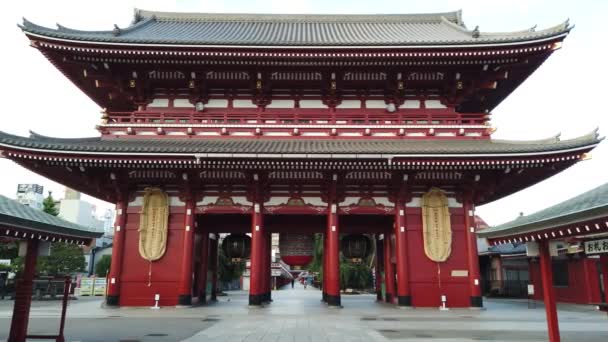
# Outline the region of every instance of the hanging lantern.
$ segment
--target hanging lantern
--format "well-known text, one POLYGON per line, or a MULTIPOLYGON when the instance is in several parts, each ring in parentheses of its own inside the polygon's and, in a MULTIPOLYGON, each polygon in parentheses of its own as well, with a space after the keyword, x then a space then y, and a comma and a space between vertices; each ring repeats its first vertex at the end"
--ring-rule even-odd
POLYGON ((222 242, 222 249, 227 258, 228 258, 233 262, 239 262, 250 257, 251 247, 251 239, 248 235, 244 234, 231 234, 225 238, 222 242))
POLYGON ((372 244, 371 240, 368 236, 360 234, 352 234, 344 236, 341 240, 341 251, 345 258, 350 260, 351 262, 360 263, 367 257, 371 254, 372 250, 372 244))
POLYGON ((312 234, 303 234, 281 233, 279 239, 279 248, 282 261, 291 266, 297 269, 298 268, 309 264, 313 259, 313 254, 314 242, 312 234))

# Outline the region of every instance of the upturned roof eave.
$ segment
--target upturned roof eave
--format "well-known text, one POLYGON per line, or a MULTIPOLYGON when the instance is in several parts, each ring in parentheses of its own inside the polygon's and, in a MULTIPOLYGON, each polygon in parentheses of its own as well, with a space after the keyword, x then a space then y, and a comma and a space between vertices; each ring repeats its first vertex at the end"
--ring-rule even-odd
POLYGON ((509 238, 520 235, 534 233, 552 229, 557 229, 561 227, 574 225, 608 217, 608 204, 605 204, 559 216, 544 219, 520 225, 510 226, 506 228, 494 229, 490 228, 477 232, 478 238, 497 239, 509 238))
POLYGON ((32 41, 32 37, 65 43, 79 44, 103 47, 114 47, 158 48, 203 49, 236 49, 251 50, 255 49, 270 50, 308 50, 312 49, 327 50, 350 50, 355 49, 370 50, 374 49, 379 50, 433 50, 448 49, 452 50, 460 49, 498 48, 505 47, 522 46, 559 40, 563 40, 568 34, 569 30, 552 35, 531 39, 499 41, 482 41, 478 42, 464 41, 432 41, 427 43, 387 44, 345 44, 310 45, 260 44, 236 44, 230 41, 223 44, 187 41, 181 42, 172 40, 162 41, 152 41, 130 40, 120 41, 79 39, 75 37, 61 37, 34 31, 23 30, 32 41))
MULTIPOLYGON (((267 49, 396 49, 469 48, 522 45, 564 38, 572 28, 568 21, 546 29, 537 31, 533 28, 515 32, 481 32, 477 29, 468 30, 462 21, 460 11, 430 14, 356 15, 307 15, 221 14, 181 13, 135 10, 135 19, 130 26, 123 28, 116 27, 112 30, 100 31, 88 31, 71 29, 58 24, 56 29, 44 27, 24 19, 20 27, 27 35, 44 39, 84 44, 139 47, 204 48, 267 49), (202 36, 197 38, 177 36, 163 39, 159 36, 157 28, 155 36, 133 37, 123 35, 133 33, 146 26, 166 22, 186 24, 194 22, 215 23, 219 22, 240 24, 247 23, 281 24, 292 23, 318 24, 322 23, 358 25, 377 24, 393 24, 400 25, 434 24, 437 37, 427 37, 426 41, 409 40, 408 35, 399 34, 376 42, 372 36, 353 40, 353 36, 331 36, 330 41, 312 40, 305 38, 288 41, 279 37, 258 37, 257 41, 246 34, 237 32, 226 37, 202 36), (456 33, 451 35, 445 32, 456 33)), ((370 30, 366 26, 357 30, 370 30)), ((235 30, 244 30, 237 26, 235 30)))
MULTIPOLYGON (((275 140, 259 140, 251 141, 239 139, 173 139, 171 145, 148 148, 149 139, 120 139, 102 140, 101 138, 63 139, 45 137, 34 134, 29 138, 22 137, 0 132, 0 146, 13 150, 49 154, 78 155, 158 157, 223 158, 253 157, 258 158, 302 158, 302 154, 307 159, 357 159, 368 158, 398 160, 402 158, 436 158, 449 159, 456 158, 523 157, 548 156, 569 153, 585 152, 594 148, 602 139, 598 138, 596 129, 590 133, 579 138, 561 141, 540 140, 527 142, 529 146, 523 142, 493 141, 477 140, 473 141, 431 140, 417 141, 400 139, 375 141, 379 144, 374 150, 367 150, 360 146, 363 140, 343 140, 317 139, 312 141, 326 145, 294 150, 291 145, 279 146, 274 152, 255 144, 266 144, 275 140), (172 145, 180 142, 188 144, 178 148, 172 145), (350 143, 354 145, 345 147, 331 144, 338 144, 350 143), (226 147, 220 144, 229 142, 234 145, 226 147), (249 146, 241 146, 246 143, 255 145, 249 146), (200 146, 192 145, 198 141, 200 146), (449 149, 442 144, 449 144, 449 149), (143 144, 141 148, 137 143, 143 144), (398 145, 386 145, 392 143, 398 145)), ((167 141, 155 139, 155 143, 163 144, 167 141)), ((281 140, 285 145, 290 142, 281 140)))
POLYGON ((25 230, 29 232, 34 232, 38 234, 53 234, 65 236, 72 238, 89 239, 101 237, 104 233, 90 228, 78 225, 54 216, 37 211, 37 209, 30 208, 13 200, 4 197, 0 199, 2 206, 0 216, 0 226, 3 228, 25 230), (36 220, 37 215, 43 215, 43 220, 36 220), (35 214, 30 213, 35 210, 35 214))

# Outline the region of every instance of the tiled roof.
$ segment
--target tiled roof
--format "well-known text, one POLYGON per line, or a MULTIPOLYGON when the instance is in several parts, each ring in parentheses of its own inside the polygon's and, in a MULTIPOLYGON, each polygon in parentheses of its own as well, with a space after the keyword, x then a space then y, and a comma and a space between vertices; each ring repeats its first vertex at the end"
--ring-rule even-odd
POLYGON ((437 155, 442 156, 469 154, 491 155, 516 154, 538 154, 592 148, 602 140, 598 138, 597 130, 589 134, 573 139, 560 141, 558 137, 543 140, 527 141, 493 140, 486 139, 478 140, 430 139, 426 140, 400 139, 365 140, 361 139, 279 139, 189 138, 171 138, 165 137, 161 139, 137 137, 102 139, 100 137, 68 139, 46 137, 34 133, 29 137, 22 137, 0 132, 0 146, 29 150, 27 149, 88 154, 89 153, 133 153, 154 155, 159 154, 309 154, 349 154, 437 155))
POLYGON ((486 33, 467 29, 462 21, 460 11, 434 14, 333 15, 255 14, 229 14, 177 13, 136 10, 134 22, 129 27, 103 31, 86 31, 70 29, 60 25, 55 29, 40 26, 24 19, 22 26, 24 32, 54 38, 82 41, 141 44, 265 46, 407 46, 430 45, 468 45, 525 42, 558 36, 567 33, 570 29, 568 21, 551 28, 537 31, 533 28, 521 31, 504 33, 486 33))
POLYGON ((503 244, 488 247, 488 254, 497 254, 506 255, 521 254, 526 253, 526 247, 525 243, 509 243, 503 244))
POLYGON ((544 230, 550 228, 582 222, 601 217, 608 217, 608 182, 594 189, 555 205, 529 215, 521 216, 512 221, 477 232, 480 237, 495 238, 508 236, 544 230))
POLYGON ((0 225, 4 228, 8 228, 12 227, 42 233, 58 234, 76 238, 94 238, 102 236, 103 232, 98 231, 90 227, 81 226, 67 221, 60 218, 22 204, 4 196, 0 195, 0 225))

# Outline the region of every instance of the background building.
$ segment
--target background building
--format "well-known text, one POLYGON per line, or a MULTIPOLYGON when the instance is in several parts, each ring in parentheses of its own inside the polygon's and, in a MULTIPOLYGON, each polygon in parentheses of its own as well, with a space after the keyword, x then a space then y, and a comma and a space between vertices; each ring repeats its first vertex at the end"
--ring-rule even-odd
POLYGON ((81 193, 70 188, 66 188, 65 197, 60 200, 59 211, 59 217, 82 226, 89 227, 101 231, 103 228, 104 234, 102 237, 95 239, 93 245, 84 249, 87 273, 93 273, 96 262, 100 259, 96 255, 98 250, 105 250, 106 253, 111 254, 112 235, 112 229, 114 214, 114 210, 108 209, 102 216, 97 216, 96 210, 96 206, 81 199, 81 193))
POLYGON ((40 185, 36 184, 18 184, 16 199, 19 203, 23 204, 36 209, 42 210, 42 203, 44 199, 43 193, 44 187, 40 185))

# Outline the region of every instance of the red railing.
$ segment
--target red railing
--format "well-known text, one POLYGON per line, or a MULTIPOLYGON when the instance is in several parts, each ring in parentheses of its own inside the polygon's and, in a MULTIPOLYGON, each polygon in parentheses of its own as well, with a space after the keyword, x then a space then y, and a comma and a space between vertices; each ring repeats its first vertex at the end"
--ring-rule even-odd
POLYGON ((204 112, 171 110, 156 111, 114 112, 109 113, 108 124, 191 124, 195 125, 206 124, 266 124, 305 125, 309 124, 354 125, 483 125, 486 121, 486 113, 458 113, 445 109, 413 109, 403 110, 393 113, 389 113, 383 110, 364 109, 360 110, 337 110, 332 112, 314 109, 291 109, 285 110, 269 109, 265 111, 257 111, 249 109, 208 109, 204 112))

